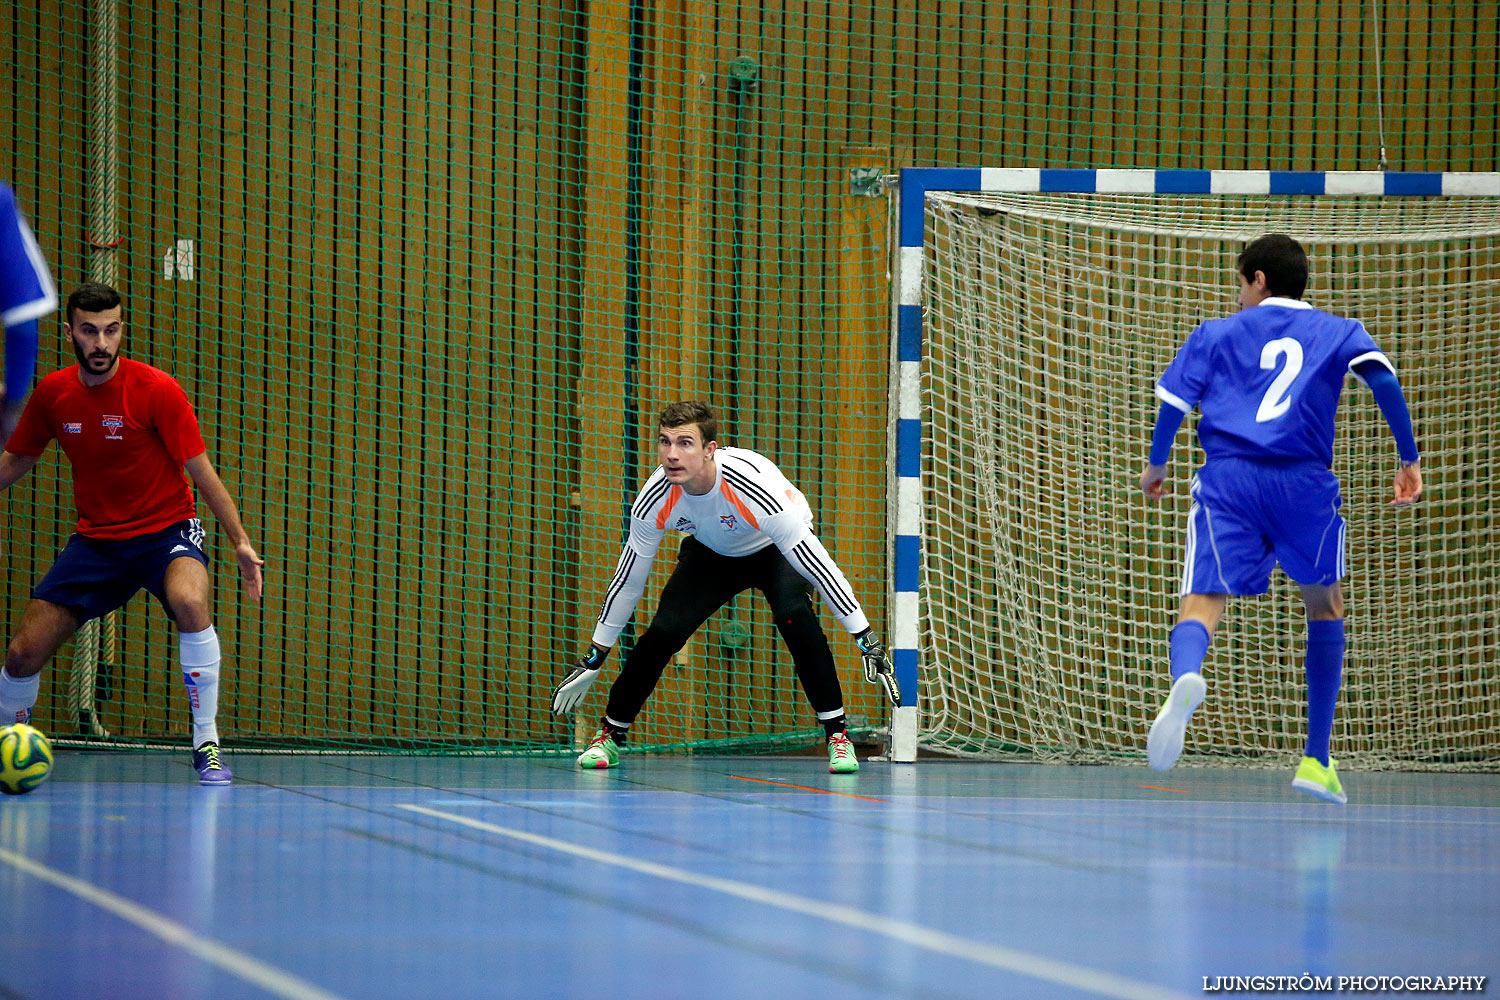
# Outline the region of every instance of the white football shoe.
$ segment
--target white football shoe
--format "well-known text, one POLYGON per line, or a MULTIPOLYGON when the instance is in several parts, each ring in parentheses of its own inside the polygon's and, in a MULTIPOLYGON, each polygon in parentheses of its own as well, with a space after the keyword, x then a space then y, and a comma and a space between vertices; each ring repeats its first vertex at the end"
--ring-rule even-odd
POLYGON ((1199 671, 1185 673, 1174 682, 1167 699, 1150 728, 1147 747, 1149 764, 1154 770, 1166 771, 1174 765, 1183 750, 1186 727, 1194 711, 1204 700, 1206 693, 1206 682, 1199 671))

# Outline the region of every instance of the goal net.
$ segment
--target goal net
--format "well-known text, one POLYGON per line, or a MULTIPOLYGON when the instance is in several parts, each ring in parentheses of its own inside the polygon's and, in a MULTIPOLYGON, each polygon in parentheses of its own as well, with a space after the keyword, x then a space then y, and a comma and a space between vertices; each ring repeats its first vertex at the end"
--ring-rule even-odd
MULTIPOLYGON (((1332 745, 1341 762, 1359 767, 1500 767, 1500 677, 1494 621, 1500 598, 1500 547, 1491 507, 1500 449, 1500 199, 1056 194, 929 194, 926 205, 920 622, 923 746, 962 755, 1123 760, 1143 755, 1146 731, 1169 685, 1167 634, 1176 614, 1190 473, 1203 461, 1188 420, 1173 452, 1168 498, 1148 503, 1137 490, 1157 406, 1152 386, 1194 325, 1236 309, 1235 256, 1247 241, 1267 232, 1287 232, 1304 243, 1312 260, 1308 302, 1362 320, 1400 372, 1423 454, 1425 493, 1412 508, 1387 506, 1397 459, 1391 435, 1371 395, 1351 379, 1340 410, 1334 469, 1342 481, 1347 522, 1349 647, 1332 745)), ((1267 597, 1233 599, 1205 663, 1210 695, 1195 715, 1184 759, 1284 762, 1304 739, 1303 613, 1296 587, 1278 568, 1267 597)))

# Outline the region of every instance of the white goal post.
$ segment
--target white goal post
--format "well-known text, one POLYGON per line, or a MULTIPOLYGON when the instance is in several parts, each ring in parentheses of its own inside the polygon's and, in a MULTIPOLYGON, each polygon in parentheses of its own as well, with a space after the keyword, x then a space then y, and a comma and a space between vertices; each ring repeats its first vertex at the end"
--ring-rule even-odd
MULTIPOLYGON (((1202 458, 1187 424, 1174 449, 1168 498, 1150 505, 1135 490, 1155 415, 1154 381, 1196 324, 1235 309, 1234 257, 1247 241, 1268 232, 1288 232, 1307 246, 1313 268, 1306 298, 1320 308, 1361 319, 1401 372, 1423 455, 1427 492, 1413 509, 1386 507, 1396 448, 1369 393, 1345 391, 1333 467, 1343 483, 1350 552, 1348 657, 1334 736, 1334 754, 1353 767, 1500 767, 1500 647, 1493 620, 1500 603, 1500 551, 1490 503, 1500 448, 1500 174, 999 168, 901 170, 894 320, 896 387, 892 653, 904 698, 892 721, 892 759, 914 761, 919 746, 964 756, 1126 761, 1143 758, 1145 732, 1168 686, 1166 634, 1175 613, 1188 479, 1202 458)), ((1303 740, 1302 609, 1295 589, 1278 570, 1268 597, 1233 600, 1205 665, 1211 694, 1191 728, 1185 761, 1287 761, 1303 740)))

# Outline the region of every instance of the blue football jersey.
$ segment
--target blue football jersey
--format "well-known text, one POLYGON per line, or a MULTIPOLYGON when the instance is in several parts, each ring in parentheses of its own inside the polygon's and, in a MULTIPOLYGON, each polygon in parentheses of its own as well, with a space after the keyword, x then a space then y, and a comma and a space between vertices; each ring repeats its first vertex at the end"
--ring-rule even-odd
POLYGON ((1346 375, 1356 365, 1371 360, 1395 370, 1360 322, 1325 313, 1299 300, 1273 297, 1232 316, 1205 322, 1192 332, 1157 384, 1156 397, 1186 413, 1199 406, 1198 436, 1207 458, 1234 457, 1276 462, 1315 461, 1332 466, 1335 415, 1346 375))
POLYGON ((55 311, 58 305, 57 295, 46 262, 24 217, 17 208, 12 191, 7 185, 0 183, 0 326, 4 327, 5 359, 4 397, 10 400, 19 400, 27 394, 37 361, 37 321, 55 311))
POLYGON ((12 191, 6 184, 0 182, 0 325, 10 327, 26 321, 44 317, 57 309, 58 301, 54 285, 44 257, 25 219, 17 208, 12 191))

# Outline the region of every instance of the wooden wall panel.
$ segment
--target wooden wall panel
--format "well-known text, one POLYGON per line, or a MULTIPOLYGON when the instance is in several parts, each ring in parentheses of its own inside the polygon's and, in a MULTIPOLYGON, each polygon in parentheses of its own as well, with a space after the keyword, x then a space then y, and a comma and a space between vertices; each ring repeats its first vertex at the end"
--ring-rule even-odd
MULTIPOLYGON (((827 108, 806 95, 831 94, 826 68, 827 3, 823 0, 809 0, 789 10, 773 36, 759 28, 777 12, 753 3, 729 5, 724 16, 737 16, 749 28, 723 56, 724 199, 731 206, 718 237, 727 245, 717 321, 728 334, 722 354, 731 383, 726 441, 767 454, 793 481, 803 478, 799 461, 809 448, 787 446, 796 435, 802 381, 813 377, 814 359, 791 369, 785 363, 788 353, 796 353, 806 330, 796 317, 805 310, 804 293, 815 278, 808 266, 787 270, 787 252, 807 265, 809 258, 800 256, 817 218, 819 157, 824 145, 827 108), (796 147, 782 149, 780 107, 791 98, 801 110, 787 113, 803 127, 787 134, 796 147), (753 86, 733 79, 730 60, 742 54, 757 61, 753 86), (780 44, 780 51, 756 43, 762 33, 780 44), (779 241, 782 253, 772 257, 761 248, 779 241)), ((793 668, 760 593, 743 593, 705 629, 706 659, 718 666, 703 727, 714 725, 709 713, 727 717, 738 734, 765 727, 805 728, 810 724, 806 703, 796 696, 793 668), (744 646, 726 646, 724 640, 736 629, 748 633, 744 646)))
POLYGON ((438 716, 462 738, 483 737, 488 709, 480 666, 484 661, 484 636, 490 629, 488 601, 474 599, 485 594, 484 497, 470 482, 476 451, 469 446, 477 404, 490 406, 487 380, 476 380, 470 369, 472 345, 446 331, 472 325, 473 300, 475 206, 471 194, 476 167, 474 100, 476 89, 488 83, 476 81, 476 21, 473 9, 446 5, 432 11, 432 33, 443 41, 443 58, 437 62, 448 84, 442 102, 432 109, 444 125, 428 146, 446 216, 442 246, 437 249, 445 263, 443 281, 436 294, 444 307, 429 325, 428 336, 443 342, 448 354, 442 406, 450 414, 440 429, 443 461, 434 471, 441 484, 449 524, 435 557, 442 574, 437 607, 440 632, 439 660, 445 665, 442 687, 436 694, 438 716))
MULTIPOLYGON (((264 101, 252 106, 234 96, 247 84, 255 51, 266 53, 266 42, 244 44, 249 27, 235 4, 207 6, 194 25, 199 62, 196 77, 204 154, 193 177, 199 200, 199 226, 181 236, 194 238, 197 251, 193 284, 178 283, 179 294, 191 287, 201 303, 197 356, 192 367, 179 369, 179 376, 213 372, 214 386, 209 395, 201 378, 191 393, 205 431, 210 457, 234 500, 257 551, 267 560, 268 599, 258 607, 245 599, 228 537, 203 507, 214 581, 214 618, 225 655, 221 699, 222 731, 235 734, 254 721, 281 727, 285 704, 302 696, 293 683, 275 681, 260 669, 269 660, 285 671, 305 672, 305 665, 293 657, 267 653, 267 641, 297 630, 299 623, 286 615, 289 590, 284 547, 268 536, 270 516, 285 504, 268 502, 263 487, 271 451, 266 442, 272 407, 283 409, 264 374, 281 369, 280 379, 297 385, 288 398, 307 398, 314 389, 303 373, 285 366, 285 350, 276 348, 276 332, 286 326, 271 317, 289 307, 279 297, 266 297, 280 278, 265 271, 275 265, 260 248, 249 258, 246 227, 261 214, 251 210, 247 186, 262 170, 250 161, 245 122, 263 112, 264 101)), ((289 730, 296 732, 306 721, 298 715, 289 730)))
MULTIPOLYGON (((343 119, 354 116, 356 87, 348 71, 357 64, 360 12, 355 0, 341 0, 333 5, 315 4, 309 14, 313 39, 312 93, 326 97, 309 103, 312 119, 308 130, 314 173, 310 192, 308 286, 301 292, 295 321, 289 322, 284 336, 300 335, 308 343, 305 367, 315 395, 311 412, 315 447, 308 457, 309 505, 301 553, 294 547, 262 556, 276 559, 278 583, 286 589, 289 575, 299 569, 309 576, 303 615, 326 623, 325 629, 300 628, 310 638, 302 650, 289 650, 286 667, 309 693, 303 712, 328 720, 329 727, 347 726, 354 709, 347 680, 336 675, 335 663, 363 671, 363 660, 353 656, 353 625, 359 607, 369 605, 351 571, 358 557, 353 535, 353 419, 358 410, 347 404, 352 383, 345 366, 350 328, 344 302, 352 272, 348 252, 354 241, 344 218, 358 171, 359 143, 344 144, 349 132, 343 119)), ((262 409, 261 426, 269 424, 269 413, 262 409)))
MULTIPOLYGON (((258 661, 247 658, 248 647, 231 647, 234 657, 232 674, 236 683, 253 675, 259 680, 259 698, 234 703, 235 716, 249 733, 257 732, 262 719, 286 734, 325 724, 327 707, 319 696, 322 685, 297 663, 304 654, 327 662, 325 615, 307 614, 318 569, 309 566, 307 512, 317 508, 313 464, 322 457, 324 431, 314 416, 316 384, 309 366, 302 320, 307 314, 308 271, 294 248, 307 243, 308 200, 316 184, 302 109, 311 107, 312 79, 310 5, 287 4, 269 8, 265 25, 250 29, 262 37, 260 59, 246 58, 245 81, 263 118, 265 145, 251 148, 247 228, 251 242, 241 248, 242 265, 253 275, 251 309, 266 335, 246 341, 246 349, 226 351, 220 363, 237 381, 244 372, 266 372, 271 379, 249 379, 237 397, 250 402, 264 390, 273 411, 264 423, 222 428, 225 457, 239 462, 242 445, 261 451, 254 470, 262 479, 267 499, 260 522, 246 527, 261 546, 280 555, 272 575, 274 599, 258 610, 263 628, 258 661), (268 436, 276 443, 264 448, 268 436)), ((205 273, 202 284, 223 282, 225 274, 205 273)), ((220 542, 215 563, 222 567, 227 553, 220 542)), ((248 601, 238 594, 224 608, 248 601)), ((321 671, 317 679, 332 677, 332 671, 321 671)))
MULTIPOLYGON (((586 5, 588 57, 585 82, 584 147, 586 237, 590 248, 583 261, 583 304, 580 328, 580 368, 577 417, 580 429, 580 499, 578 632, 560 647, 570 653, 582 649, 601 606, 623 541, 624 512, 638 484, 622 474, 622 442, 627 434, 623 377, 627 363, 624 337, 626 280, 624 250, 626 214, 626 118, 630 49, 629 5, 625 0, 592 0, 586 5)), ((579 713, 574 738, 582 742, 597 728, 597 720, 579 713)), ((625 650, 617 643, 613 656, 616 669, 625 650)))
MULTIPOLYGON (((409 646, 403 652, 402 679, 414 685, 400 701, 415 708, 415 717, 454 727, 459 722, 464 661, 461 627, 448 617, 449 566, 465 559, 461 500, 446 489, 453 457, 448 454, 447 426, 456 417, 454 380, 465 361, 462 343, 441 335, 452 278, 449 162, 451 139, 447 125, 451 100, 451 78, 447 70, 448 37, 440 21, 447 5, 423 2, 407 7, 405 28, 408 83, 408 195, 405 205, 408 263, 405 274, 405 306, 409 324, 403 410, 420 414, 415 449, 410 456, 415 487, 402 494, 412 499, 414 530, 411 552, 417 563, 417 580, 403 614, 409 646), (412 648, 423 650, 425 655, 411 656, 412 648)), ((395 727, 409 727, 411 715, 396 720, 395 727)))
MULTIPOLYGON (((533 446, 547 419, 537 412, 542 372, 547 368, 549 331, 539 325, 538 301, 554 268, 542 258, 543 248, 555 235, 539 229, 538 209, 551 172, 542 161, 539 127, 543 40, 548 35, 547 9, 516 4, 517 57, 514 64, 516 117, 513 159, 506 169, 506 182, 515 190, 515 208, 508 222, 514 235, 513 257, 506 271, 516 287, 510 303, 509 357, 512 367, 507 380, 517 418, 505 430, 510 445, 499 452, 510 461, 508 491, 512 510, 526 511, 526 517, 509 520, 511 581, 508 605, 522 613, 521 621, 512 623, 515 651, 525 658, 511 661, 510 676, 535 668, 544 679, 560 669, 548 670, 547 658, 555 646, 541 634, 547 622, 538 613, 540 603, 545 601, 548 575, 544 544, 553 527, 553 510, 547 490, 540 488, 547 478, 546 458, 533 446)), ((537 684, 526 699, 507 708, 513 722, 540 712, 543 693, 537 684)))
POLYGON ((370 273, 375 280, 375 305, 383 332, 381 348, 375 362, 374 407, 369 413, 378 426, 362 497, 374 507, 364 514, 372 532, 365 542, 380 552, 385 585, 375 590, 371 620, 370 697, 362 717, 356 715, 355 728, 369 735, 389 732, 403 688, 403 673, 408 679, 421 668, 405 660, 405 636, 413 603, 408 590, 417 563, 411 551, 414 524, 420 521, 419 498, 411 470, 415 438, 412 426, 421 412, 402 409, 402 394, 406 376, 410 316, 404 298, 408 239, 420 239, 420 233, 406 231, 407 172, 405 144, 408 140, 405 19, 403 10, 386 8, 374 16, 370 47, 362 53, 367 67, 364 111, 381 124, 373 143, 366 143, 371 167, 365 178, 367 198, 360 220, 372 223, 370 273))
POLYGON ((370 324, 382 330, 387 317, 376 296, 379 219, 372 201, 374 140, 366 134, 367 104, 377 92, 380 34, 375 19, 376 11, 361 0, 344 0, 337 9, 341 40, 338 61, 339 81, 331 96, 336 117, 337 183, 333 217, 327 220, 336 237, 335 278, 340 294, 326 303, 311 328, 312 336, 335 346, 329 357, 339 359, 329 396, 343 423, 332 428, 330 499, 327 528, 335 558, 331 582, 332 622, 342 626, 338 641, 347 672, 341 686, 332 679, 336 663, 309 664, 309 673, 320 669, 347 700, 333 705, 342 711, 330 718, 349 728, 369 726, 364 706, 370 697, 376 636, 370 622, 380 591, 390 585, 384 551, 367 508, 373 465, 382 455, 378 437, 384 425, 377 404, 378 356, 357 350, 348 354, 347 340, 370 324))

